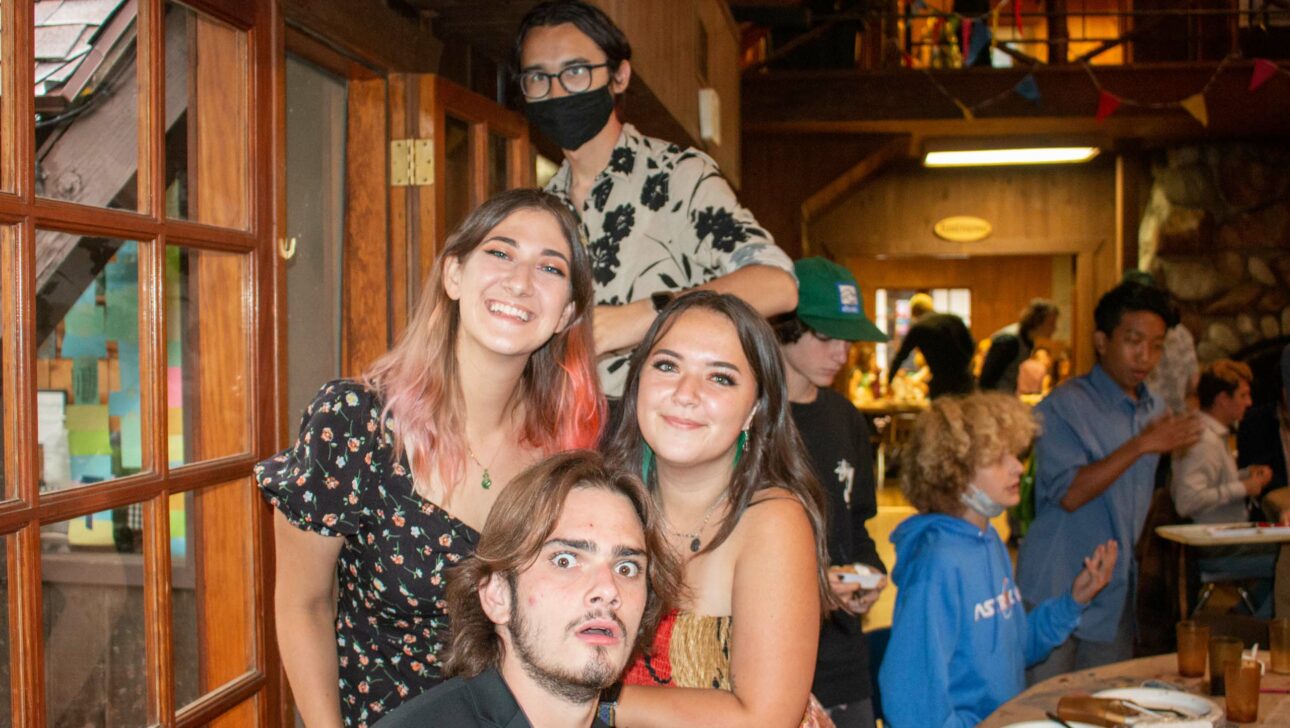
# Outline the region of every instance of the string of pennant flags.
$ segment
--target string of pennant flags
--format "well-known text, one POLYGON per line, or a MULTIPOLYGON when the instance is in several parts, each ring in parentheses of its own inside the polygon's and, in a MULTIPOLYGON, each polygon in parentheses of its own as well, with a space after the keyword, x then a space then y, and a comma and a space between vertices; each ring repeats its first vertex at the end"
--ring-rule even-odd
MULTIPOLYGON (((946 28, 957 22, 960 47, 965 49, 964 66, 971 66, 982 53, 994 46, 1001 12, 1011 3, 1013 21, 1019 36, 1022 31, 1022 16, 1021 0, 1001 0, 987 12, 973 17, 929 8, 925 0, 912 0, 908 8, 915 13, 929 13, 935 18, 929 36, 943 39, 946 28)), ((1157 109, 1182 108, 1206 128, 1209 122, 1206 94, 1219 76, 1232 63, 1243 59, 1229 55, 1219 63, 1200 90, 1182 99, 1171 101, 1141 101, 1107 90, 1099 80, 1092 65, 1086 60, 1079 61, 1098 93, 1098 101, 1095 113, 1096 121, 1102 122, 1122 107, 1157 109)), ((966 120, 973 121, 979 112, 1016 95, 1036 105, 1042 105, 1042 95, 1034 72, 1025 74, 1017 83, 993 96, 969 104, 951 93, 928 68, 916 65, 916 59, 905 50, 898 48, 906 66, 921 72, 938 92, 955 105, 966 120)), ((1255 57, 1247 89, 1252 94, 1276 75, 1290 77, 1290 70, 1268 59, 1255 57)))

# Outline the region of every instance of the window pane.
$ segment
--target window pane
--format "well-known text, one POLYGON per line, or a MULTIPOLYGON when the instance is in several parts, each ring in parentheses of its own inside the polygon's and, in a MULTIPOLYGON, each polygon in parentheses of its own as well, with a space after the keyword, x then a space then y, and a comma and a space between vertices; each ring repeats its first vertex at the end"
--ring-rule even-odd
POLYGON ((119 239, 86 237, 40 229, 36 235, 37 279, 36 311, 38 436, 42 455, 42 490, 54 490, 126 476, 143 470, 148 459, 141 429, 139 347, 138 243, 119 239))
POLYGON ((248 282, 245 255, 168 246, 166 253, 166 379, 168 387, 168 462, 173 466, 247 452, 249 439, 247 318, 245 305, 248 282))
POLYGON ((134 210, 138 204, 138 95, 135 42, 135 3, 93 2, 38 2, 34 4, 34 80, 36 191, 39 196, 89 205, 134 210))
POLYGON ((447 181, 445 188, 445 234, 449 234, 465 219, 471 208, 471 191, 473 187, 470 135, 470 126, 467 122, 450 116, 445 116, 445 156, 446 162, 443 179, 447 181))
POLYGON ((166 91, 165 95, 167 216, 244 230, 248 224, 249 177, 248 144, 250 126, 247 96, 249 72, 247 34, 177 3, 166 3, 165 34, 166 91))
POLYGON ((490 198, 498 193, 506 190, 508 186, 508 153, 509 140, 505 137, 489 133, 489 181, 488 194, 490 198))
POLYGON ((142 543, 143 505, 135 504, 123 508, 86 515, 41 527, 41 561, 47 726, 60 727, 142 725, 147 723, 147 697, 142 543))
POLYGON ((345 80, 288 54, 286 61, 286 161, 287 235, 295 241, 294 254, 283 264, 286 270, 287 332, 287 373, 288 412, 299 413, 312 401, 321 383, 341 376, 341 303, 344 236, 344 176, 346 92, 345 80))
POLYGON ((181 707, 254 668, 254 634, 251 524, 256 497, 251 479, 244 479, 171 497, 170 506, 175 704, 181 707), (229 529, 227 524, 247 524, 247 528, 229 529))
POLYGON ((9 641, 8 599, 7 556, 9 537, 0 537, 0 722, 7 724, 12 714, 11 695, 11 671, 9 641))
MULTIPOLYGON (((0 226, 0 301, 8 299, 11 293, 10 282, 12 275, 9 271, 13 264, 17 238, 15 226, 0 226)), ((8 347, 12 346, 12 337, 0 334, 0 453, 6 452, 4 448, 5 439, 4 424, 10 420, 4 415, 8 405, 4 400, 3 389, 3 380, 9 355, 8 347)), ((6 456, 0 454, 0 500, 11 498, 15 496, 13 485, 6 473, 9 463, 6 456)), ((3 2, 0 0, 0 10, 3 10, 3 2)), ((0 716, 6 715, 0 711, 0 716)))

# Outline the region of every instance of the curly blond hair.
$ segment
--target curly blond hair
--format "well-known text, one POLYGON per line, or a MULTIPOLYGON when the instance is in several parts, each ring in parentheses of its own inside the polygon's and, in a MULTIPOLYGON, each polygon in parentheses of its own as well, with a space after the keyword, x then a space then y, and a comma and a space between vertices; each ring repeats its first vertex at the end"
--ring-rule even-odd
POLYGON ((902 465, 902 491, 913 506, 923 513, 959 514, 964 508, 961 498, 977 469, 994 463, 1008 453, 1018 454, 1033 440, 1039 426, 1029 407, 1013 396, 992 392, 956 397, 942 397, 934 400, 929 410, 919 416, 905 450, 902 465))

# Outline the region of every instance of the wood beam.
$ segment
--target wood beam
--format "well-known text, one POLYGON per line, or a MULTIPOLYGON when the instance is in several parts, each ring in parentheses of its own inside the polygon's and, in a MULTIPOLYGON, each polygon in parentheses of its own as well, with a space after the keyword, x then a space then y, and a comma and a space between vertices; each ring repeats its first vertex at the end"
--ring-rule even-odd
POLYGON ((893 137, 844 173, 810 196, 801 206, 802 219, 804 224, 817 215, 828 209, 871 176, 879 171, 890 162, 905 155, 908 145, 908 137, 893 137))
POLYGON ((744 131, 899 133, 909 131, 912 123, 946 122, 957 133, 973 136, 976 129, 994 125, 990 133, 1096 133, 1104 137, 1150 135, 1164 131, 1172 138, 1200 138, 1232 135, 1285 137, 1290 131, 1290 90, 1283 84, 1252 94, 1246 90, 1253 63, 1236 60, 1225 65, 1215 78, 1217 63, 1194 63, 1096 68, 1094 72, 1103 89, 1144 103, 1175 102, 1199 91, 1214 76, 1206 94, 1209 110, 1209 128, 1202 127, 1181 108, 1150 109, 1126 105, 1101 125, 1094 118, 1099 93, 1083 66, 953 70, 924 72, 901 69, 871 72, 844 71, 776 72, 745 77, 743 84, 744 131), (1033 73, 1044 99, 1038 106, 1008 91, 1028 73, 1033 73), (958 107, 937 89, 936 83, 968 105, 1003 95, 999 101, 977 111, 975 121, 965 121, 958 107))

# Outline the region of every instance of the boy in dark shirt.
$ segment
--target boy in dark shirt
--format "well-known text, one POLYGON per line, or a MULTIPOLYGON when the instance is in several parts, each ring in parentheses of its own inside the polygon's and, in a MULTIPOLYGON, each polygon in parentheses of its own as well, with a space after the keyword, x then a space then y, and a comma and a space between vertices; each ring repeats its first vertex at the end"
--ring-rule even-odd
POLYGON ((848 609, 834 611, 822 625, 813 690, 839 728, 872 727, 874 722, 867 644, 861 628, 861 614, 867 612, 887 583, 885 575, 867 590, 852 579, 858 568, 886 573, 864 522, 876 514, 875 478, 869 427, 858 409, 828 386, 847 361, 847 350, 854 341, 887 341, 887 337, 865 317, 860 291, 853 276, 844 268, 819 257, 796 262, 800 299, 796 312, 774 323, 784 352, 792 416, 807 448, 816 476, 828 496, 830 583, 848 609))

